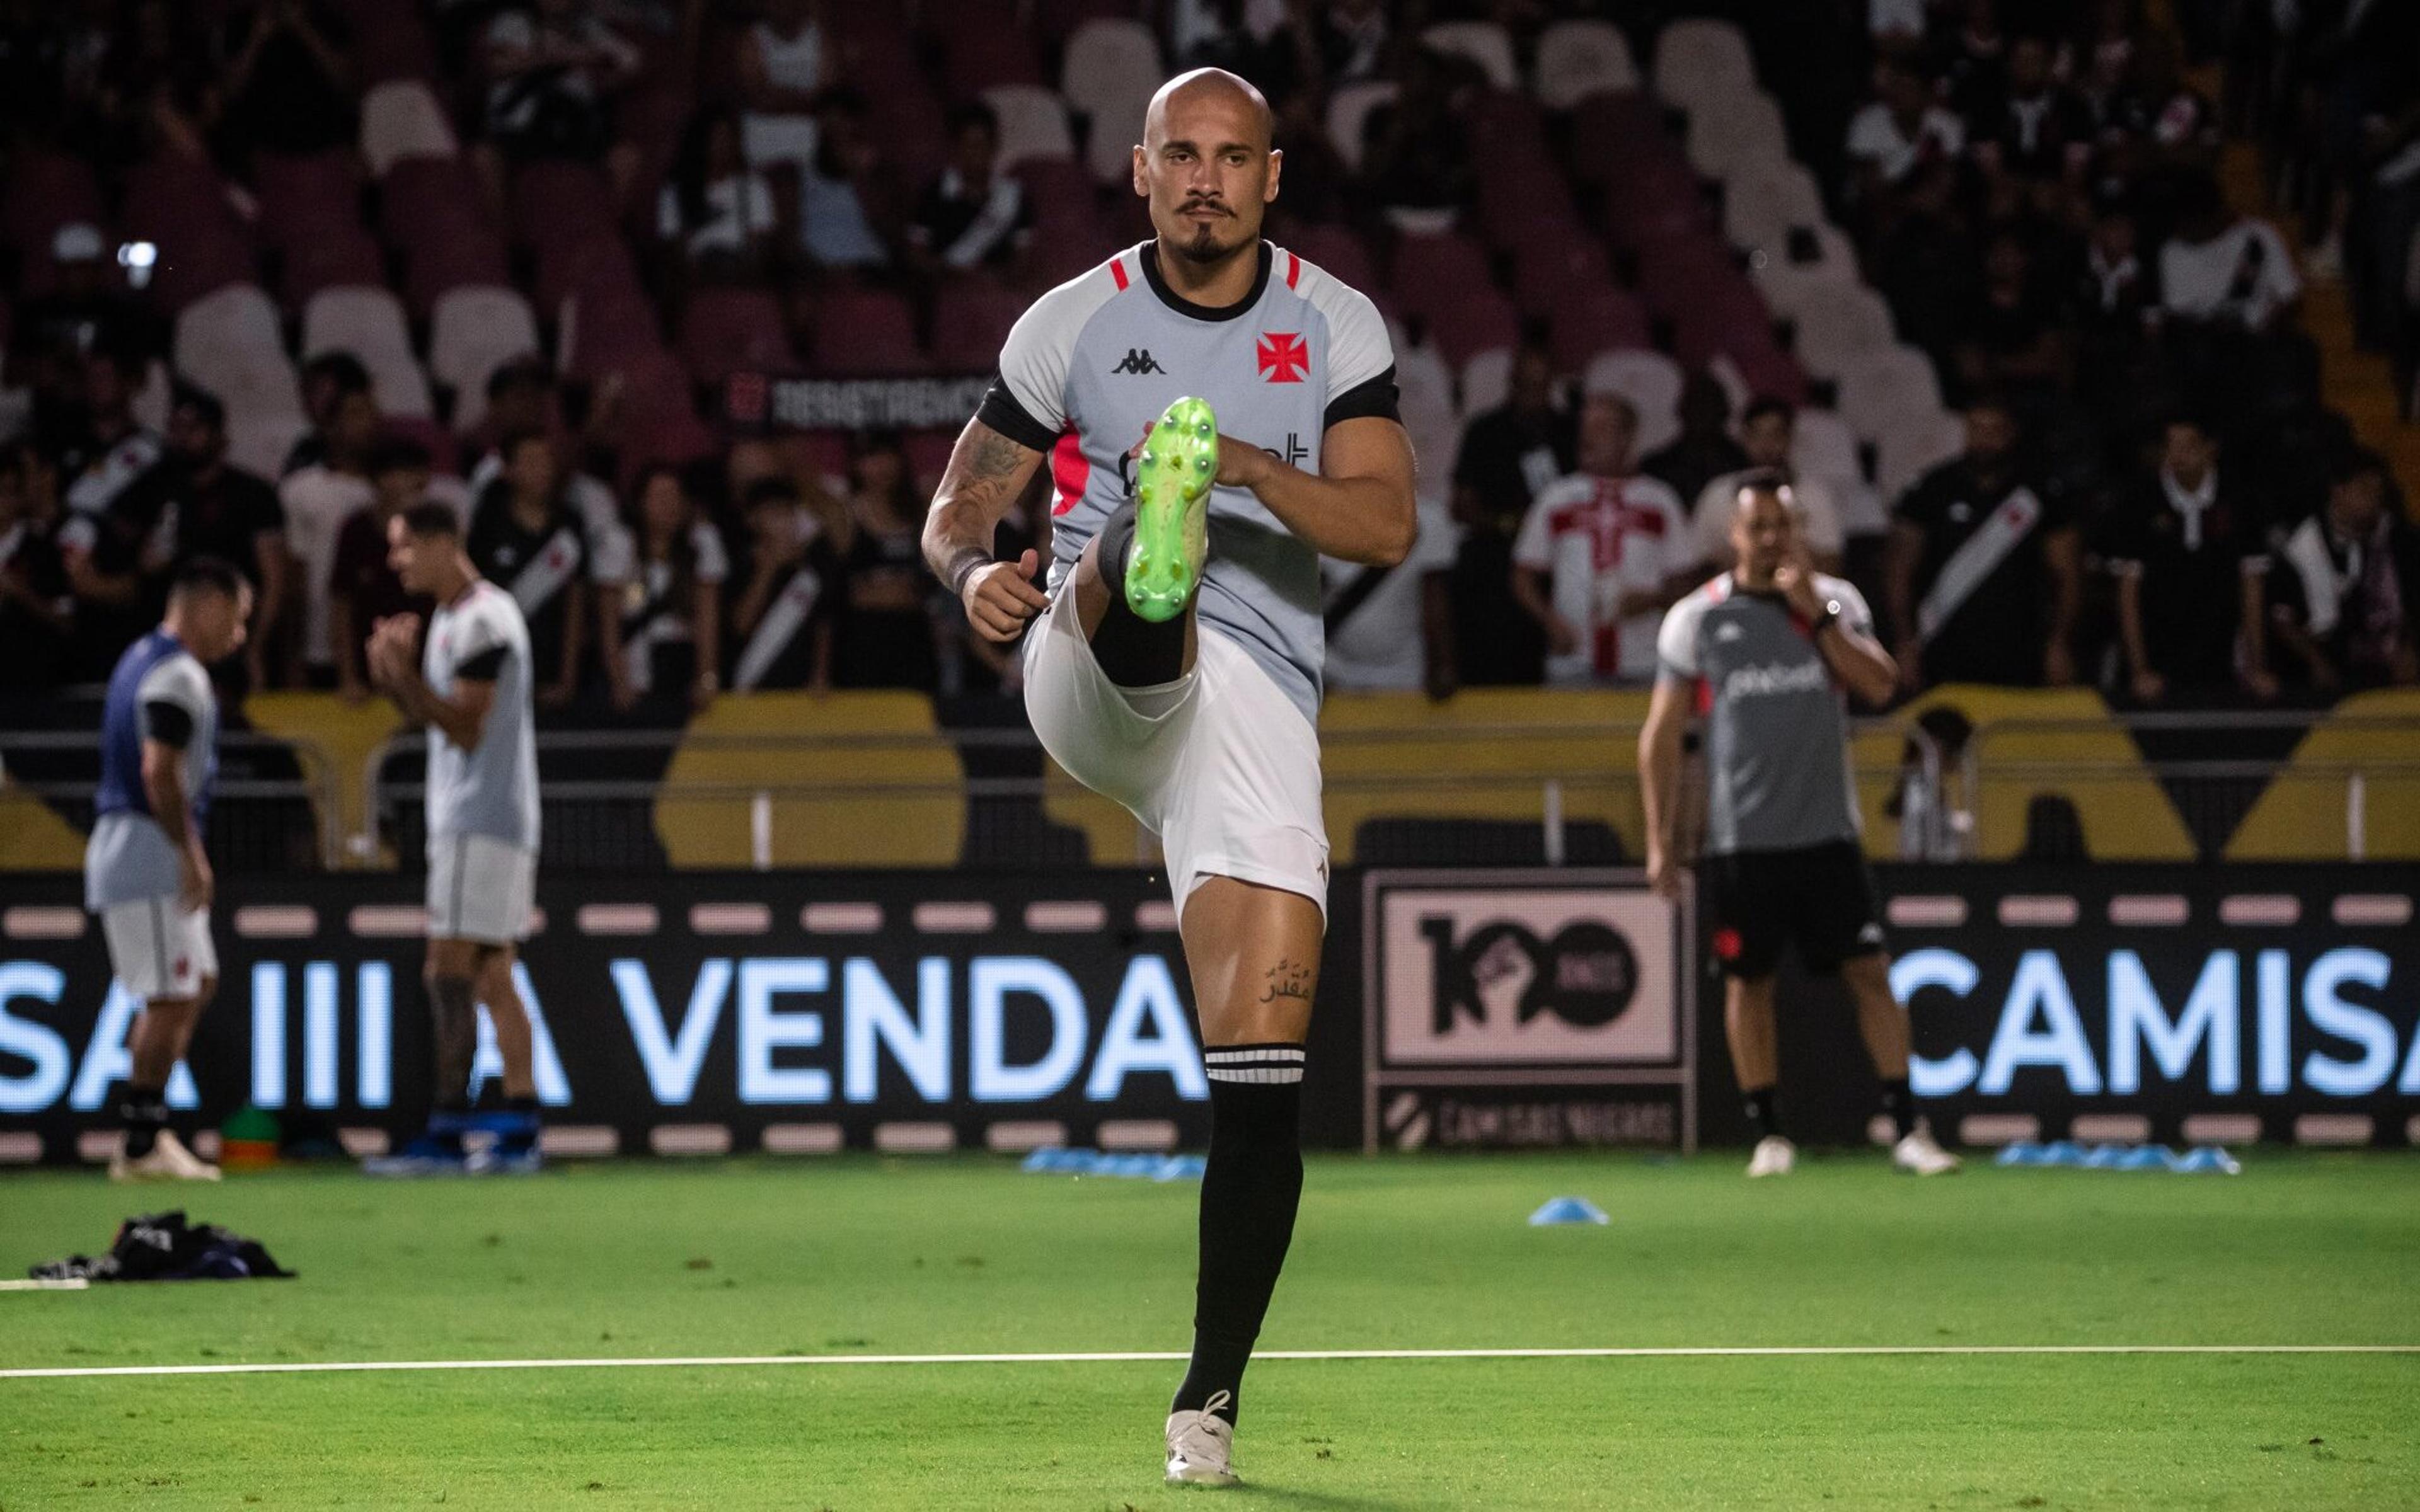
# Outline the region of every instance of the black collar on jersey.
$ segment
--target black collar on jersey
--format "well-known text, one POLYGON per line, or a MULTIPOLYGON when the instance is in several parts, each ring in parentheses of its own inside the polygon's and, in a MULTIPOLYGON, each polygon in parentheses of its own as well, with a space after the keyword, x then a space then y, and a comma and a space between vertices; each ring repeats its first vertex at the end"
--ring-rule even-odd
POLYGON ((1166 283, 1157 265, 1157 239, 1142 245, 1138 259, 1150 288, 1165 305, 1182 315, 1205 321, 1221 321, 1237 318, 1255 305, 1264 292, 1272 270, 1274 255, 1271 244, 1264 239, 1259 243, 1256 273, 1249 292, 1241 300, 1228 306, 1215 307, 1196 303, 1176 293, 1166 283))

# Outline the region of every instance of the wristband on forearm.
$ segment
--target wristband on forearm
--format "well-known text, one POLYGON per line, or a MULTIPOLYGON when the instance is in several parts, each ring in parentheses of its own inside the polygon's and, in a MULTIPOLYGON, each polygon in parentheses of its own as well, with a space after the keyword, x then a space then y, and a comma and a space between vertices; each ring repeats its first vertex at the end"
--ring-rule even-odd
POLYGON ((967 582, 975 572, 991 562, 991 554, 977 546, 963 546, 954 553, 949 569, 949 580, 954 595, 963 598, 967 582))

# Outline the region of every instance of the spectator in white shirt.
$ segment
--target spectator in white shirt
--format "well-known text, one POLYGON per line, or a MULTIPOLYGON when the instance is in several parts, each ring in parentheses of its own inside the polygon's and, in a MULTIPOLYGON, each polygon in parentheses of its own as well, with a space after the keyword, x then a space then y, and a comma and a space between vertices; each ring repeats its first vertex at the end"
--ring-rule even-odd
POLYGON ((318 688, 336 686, 338 670, 332 624, 332 586, 338 539, 346 519, 376 502, 369 465, 381 436, 383 420, 369 388, 347 388, 331 405, 323 430, 324 458, 290 472, 279 485, 279 500, 285 513, 286 545, 302 589, 302 614, 299 642, 290 649, 302 676, 291 681, 318 688))
POLYGON ((766 179, 748 166, 742 155, 738 116, 727 108, 709 107, 694 113, 685 127, 670 177, 658 196, 658 235, 678 250, 690 270, 743 279, 761 269, 776 220, 773 193, 766 179))
POLYGON ((1921 168, 1955 160, 1965 147, 1965 131, 1958 116, 1936 102, 1928 81, 1905 62, 1886 57, 1876 65, 1874 78, 1877 99, 1856 113, 1848 131, 1846 149, 1859 177, 1861 194, 1869 199, 1885 187, 1901 184, 1921 168))
POLYGON ((2231 214, 2214 180, 2204 178, 2195 185, 2177 232, 2161 251, 2160 269, 2164 305, 2170 316, 2257 333, 2270 330, 2301 296, 2302 284, 2283 238, 2269 222, 2231 214))
POLYGON ((1651 678, 1655 671, 1655 638, 1662 611, 1695 584, 1689 571, 1698 554, 1688 538, 1685 510, 1678 497, 1662 481, 1631 472, 1637 417, 1630 402, 1616 393, 1591 393, 1584 400, 1578 422, 1578 471, 1543 489, 1530 506, 1513 548, 1513 590, 1522 607, 1544 628, 1547 640, 1546 681, 1553 686, 1584 686, 1651 678))

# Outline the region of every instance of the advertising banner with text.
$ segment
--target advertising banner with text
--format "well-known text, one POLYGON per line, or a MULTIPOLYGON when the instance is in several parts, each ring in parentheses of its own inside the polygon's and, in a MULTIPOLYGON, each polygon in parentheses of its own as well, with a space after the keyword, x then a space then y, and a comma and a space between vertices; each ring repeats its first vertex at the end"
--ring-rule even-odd
MULTIPOLYGON (((525 946, 520 985, 535 1021, 535 1077, 551 1128, 580 1130, 591 1149, 1016 1148, 1044 1143, 1198 1146, 1207 1134, 1207 1102, 1182 956, 1164 887, 1136 872, 1057 873, 1018 886, 940 873, 684 875, 539 883, 542 928, 525 946)), ((331 1131, 408 1133, 427 1111, 429 1075, 417 879, 328 877, 229 881, 215 915, 222 984, 169 1093, 182 1119, 206 1127, 247 1102, 331 1131)), ((80 908, 75 879, 19 877, 0 881, 0 1139, 13 1159, 74 1158, 79 1134, 106 1128, 136 1004, 112 983, 101 933, 80 908)), ((483 1016, 479 1074, 502 1072, 483 1016)))

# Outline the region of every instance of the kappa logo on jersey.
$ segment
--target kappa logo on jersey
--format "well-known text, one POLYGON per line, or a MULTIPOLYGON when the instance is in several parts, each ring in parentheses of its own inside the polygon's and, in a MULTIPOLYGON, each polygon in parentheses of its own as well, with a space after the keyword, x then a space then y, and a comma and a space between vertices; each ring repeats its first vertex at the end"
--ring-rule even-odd
POLYGON ((1259 338, 1257 345, 1258 368, 1264 381, 1275 383, 1300 383, 1311 365, 1311 354, 1307 344, 1298 332, 1264 332, 1259 338))
POLYGON ((1109 370, 1112 375, 1140 375, 1164 374, 1167 370, 1157 363, 1147 348, 1129 348, 1123 361, 1109 370))

